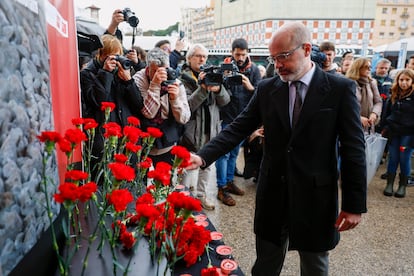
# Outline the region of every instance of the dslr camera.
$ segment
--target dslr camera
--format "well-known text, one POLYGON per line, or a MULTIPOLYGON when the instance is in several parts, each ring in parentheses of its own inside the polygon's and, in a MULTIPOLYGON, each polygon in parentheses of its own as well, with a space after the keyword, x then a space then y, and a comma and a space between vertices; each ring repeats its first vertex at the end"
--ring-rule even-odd
POLYGON ((168 85, 171 84, 175 83, 175 82, 177 78, 177 72, 175 69, 171 68, 166 68, 167 74, 167 80, 162 82, 161 85, 161 96, 165 95, 168 91, 168 85))
POLYGON ((135 16, 135 12, 134 12, 129 8, 124 8, 124 10, 122 10, 122 13, 124 17, 124 21, 128 22, 131 27, 137 27, 139 23, 139 20, 137 16, 135 16))
POLYGON ((116 55, 115 58, 116 61, 120 62, 120 63, 125 70, 126 70, 130 69, 132 65, 132 61, 125 57, 126 56, 116 55))

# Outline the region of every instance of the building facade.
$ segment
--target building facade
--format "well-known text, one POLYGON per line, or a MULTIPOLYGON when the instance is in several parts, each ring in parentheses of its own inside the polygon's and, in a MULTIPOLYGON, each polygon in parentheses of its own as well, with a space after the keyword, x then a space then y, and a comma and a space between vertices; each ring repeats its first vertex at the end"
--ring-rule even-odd
POLYGON ((373 46, 384 45, 393 42, 397 40, 414 36, 414 0, 377 0, 374 31, 373 36, 373 46))
POLYGON ((218 48, 226 48, 231 45, 231 41, 238 37, 243 37, 247 39, 251 47, 266 47, 273 32, 286 22, 291 21, 301 21, 310 29, 312 36, 312 43, 319 44, 323 41, 327 40, 331 41, 337 45, 342 45, 357 46, 361 48, 370 46, 372 45, 376 0, 323 1, 325 0, 302 1, 296 0, 286 1, 264 0, 259 1, 251 0, 216 0, 215 11, 215 24, 214 45, 218 48))

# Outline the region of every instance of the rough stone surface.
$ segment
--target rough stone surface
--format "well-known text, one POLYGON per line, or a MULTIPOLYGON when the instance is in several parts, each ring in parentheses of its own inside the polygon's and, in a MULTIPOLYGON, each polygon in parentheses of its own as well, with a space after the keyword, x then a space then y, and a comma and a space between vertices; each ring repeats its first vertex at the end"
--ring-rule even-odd
MULTIPOLYGON (((49 224, 46 214, 44 196, 40 184, 42 172, 42 156, 41 145, 36 137, 41 131, 53 129, 52 125, 51 98, 49 88, 49 59, 46 28, 46 21, 44 16, 43 1, 35 1, 39 7, 38 16, 21 4, 22 1, 6 0, 0 0, 0 9, 0 126, 0 275, 7 275, 32 247, 49 224)), ((56 161, 47 164, 47 175, 52 179, 57 179, 56 161)), ((52 205, 52 212, 56 214, 58 210, 58 205, 52 205)), ((54 191, 53 187, 48 190, 50 195, 54 191)))

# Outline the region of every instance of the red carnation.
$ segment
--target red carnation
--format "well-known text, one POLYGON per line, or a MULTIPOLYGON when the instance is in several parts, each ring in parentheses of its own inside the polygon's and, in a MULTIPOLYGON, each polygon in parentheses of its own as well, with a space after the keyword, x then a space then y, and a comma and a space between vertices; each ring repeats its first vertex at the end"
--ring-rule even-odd
POLYGON ((211 267, 209 268, 203 268, 201 271, 201 276, 218 276, 220 275, 218 271, 217 272, 217 267, 211 267))
POLYGON ((114 177, 119 181, 126 180, 126 181, 130 181, 134 180, 135 176, 135 172, 133 168, 125 164, 116 162, 114 163, 110 163, 108 166, 110 169, 114 177))
POLYGON ((78 198, 78 187, 77 185, 73 183, 66 182, 64 183, 59 185, 58 189, 60 193, 54 195, 55 200, 59 203, 63 203, 65 201, 71 201, 73 202, 77 200, 78 198))
POLYGON ((127 119, 128 124, 134 126, 139 126, 140 124, 140 120, 137 118, 133 116, 129 116, 127 119))
POLYGON ((70 153, 72 150, 71 144, 67 139, 63 138, 60 140, 59 140, 58 144, 61 151, 65 153, 70 153))
POLYGON ((399 150, 401 151, 399 152, 404 152, 406 148, 405 146, 400 146, 399 150))
POLYGON ((74 144, 78 144, 82 142, 83 141, 87 141, 87 138, 84 132, 81 130, 77 128, 73 129, 70 129, 66 130, 64 137, 71 143, 74 144))
POLYGON ((115 108, 115 103, 111 102, 102 102, 101 105, 101 109, 102 111, 106 111, 109 107, 110 112, 111 110, 112 112, 115 108))
POLYGON ((201 211, 202 209, 201 204, 199 200, 192 197, 179 192, 173 192, 168 195, 167 200, 171 205, 178 209, 183 209, 181 208, 191 211, 201 211))
POLYGON ((138 167, 147 169, 151 167, 152 165, 152 159, 150 157, 146 157, 146 159, 142 161, 138 164, 138 167))
POLYGON ((171 154, 175 155, 176 156, 181 159, 186 160, 190 158, 190 153, 185 147, 176 145, 178 146, 173 146, 171 150, 171 154))
POLYGON ((136 153, 142 149, 142 146, 141 145, 137 145, 133 143, 129 142, 127 142, 125 146, 125 147, 128 151, 136 153))
POLYGON ((122 127, 118 124, 114 122, 109 122, 102 126, 106 130, 104 136, 106 138, 112 137, 110 136, 122 137, 121 128, 122 127))
POLYGON ((88 201, 97 190, 97 186, 95 182, 89 182, 84 185, 78 187, 79 200, 82 202, 84 202, 88 201))
POLYGON ((124 163, 124 164, 128 161, 128 157, 124 154, 114 154, 114 156, 115 162, 120 163, 124 163))
POLYGON ((108 202, 113 205, 116 212, 120 212, 124 211, 129 203, 133 201, 133 197, 131 193, 126 189, 117 189, 119 190, 114 190, 111 194, 107 195, 108 202))
POLYGON ((134 245, 136 241, 135 237, 134 237, 133 233, 126 231, 124 231, 120 236, 120 240, 125 248, 127 249, 131 249, 134 245))
POLYGON ((88 178, 89 174, 83 171, 79 170, 70 170, 65 173, 65 179, 69 179, 75 181, 86 180, 88 178))
POLYGON ((147 131, 151 137, 158 138, 162 137, 163 134, 161 130, 157 128, 151 127, 149 127, 148 126, 147 131))
POLYGON ((124 135, 126 136, 129 141, 133 143, 137 143, 140 135, 141 131, 139 128, 132 126, 125 126, 123 130, 124 135))
POLYGON ((40 134, 42 135, 37 136, 40 141, 43 142, 55 142, 53 143, 59 142, 62 138, 60 134, 58 132, 54 131, 44 131, 40 134))
POLYGON ((84 130, 94 129, 98 127, 98 124, 94 119, 90 118, 84 118, 84 122, 83 126, 84 130))
POLYGON ((72 120, 72 124, 76 126, 78 126, 82 125, 84 121, 83 118, 73 118, 72 120))

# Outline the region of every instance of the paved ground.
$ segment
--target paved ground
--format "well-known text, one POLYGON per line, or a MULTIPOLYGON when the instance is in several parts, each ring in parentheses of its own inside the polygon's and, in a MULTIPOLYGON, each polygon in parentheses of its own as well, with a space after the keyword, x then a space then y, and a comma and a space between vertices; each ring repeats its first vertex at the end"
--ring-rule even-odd
MULTIPOLYGON (((385 180, 381 180, 379 176, 386 169, 381 165, 373 181, 368 186, 368 213, 364 215, 362 223, 354 230, 342 233, 340 244, 330 253, 330 275, 373 275, 399 275, 403 276, 414 275, 414 187, 407 188, 407 197, 401 199, 383 196, 382 192, 385 185, 385 180)), ((216 200, 215 178, 211 183, 208 190, 209 197, 216 205, 215 211, 205 211, 215 227, 224 234, 224 242, 233 248, 235 258, 246 275, 251 275, 250 271, 255 259, 255 248, 253 230, 253 224, 255 185, 251 180, 235 177, 236 183, 246 191, 245 196, 234 196, 237 202, 236 206, 232 207, 225 206, 216 200)), ((288 253, 283 270, 281 275, 299 275, 299 259, 296 251, 288 253)))

